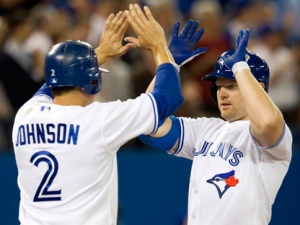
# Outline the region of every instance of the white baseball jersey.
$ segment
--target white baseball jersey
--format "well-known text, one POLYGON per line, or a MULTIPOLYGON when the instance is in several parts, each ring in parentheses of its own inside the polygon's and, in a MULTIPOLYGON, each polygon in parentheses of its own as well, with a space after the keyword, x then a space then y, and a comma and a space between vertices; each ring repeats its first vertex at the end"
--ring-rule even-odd
POLYGON ((87 107, 73 106, 61 106, 53 104, 51 99, 44 95, 38 95, 27 102, 17 113, 13 130, 13 140, 16 160, 18 168, 18 183, 21 193, 19 218, 22 225, 116 225, 117 221, 118 199, 118 190, 116 154, 121 145, 143 133, 148 134, 156 130, 158 121, 156 104, 151 94, 143 94, 134 100, 128 100, 124 102, 118 101, 106 103, 95 102, 87 107))
POLYGON ((196 119, 184 118, 180 118, 181 128, 182 131, 178 149, 175 155, 193 160, 192 168, 190 178, 188 212, 188 225, 267 225, 271 217, 271 207, 274 202, 277 193, 286 174, 291 160, 292 148, 292 136, 287 124, 280 139, 275 145, 268 147, 260 147, 255 141, 251 135, 249 121, 238 121, 230 123, 217 118, 202 118, 196 119))

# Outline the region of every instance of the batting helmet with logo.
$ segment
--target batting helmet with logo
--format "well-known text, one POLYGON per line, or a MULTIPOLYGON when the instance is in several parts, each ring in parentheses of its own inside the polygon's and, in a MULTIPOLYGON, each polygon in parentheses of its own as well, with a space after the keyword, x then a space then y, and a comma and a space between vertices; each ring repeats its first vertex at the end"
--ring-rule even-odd
MULTIPOLYGON (((234 75, 231 69, 224 63, 224 59, 231 56, 234 52, 234 50, 230 50, 225 52, 219 56, 215 65, 214 70, 213 72, 207 75, 202 78, 204 81, 210 81, 212 82, 211 91, 211 95, 214 101, 217 102, 217 98, 216 94, 217 92, 217 88, 215 84, 216 79, 219 78, 225 78, 235 80, 234 75)), ((246 56, 246 60, 254 77, 260 82, 263 82, 265 87, 265 91, 268 92, 269 84, 269 68, 265 60, 253 52, 247 51, 246 56)))
POLYGON ((104 70, 105 73, 109 71, 99 68, 96 54, 92 46, 88 43, 77 40, 69 40, 64 42, 59 43, 50 48, 45 58, 45 71, 46 85, 51 88, 56 87, 61 87, 72 86, 81 88, 84 92, 91 95, 99 92, 101 88, 102 84, 102 78, 101 74, 104 70))

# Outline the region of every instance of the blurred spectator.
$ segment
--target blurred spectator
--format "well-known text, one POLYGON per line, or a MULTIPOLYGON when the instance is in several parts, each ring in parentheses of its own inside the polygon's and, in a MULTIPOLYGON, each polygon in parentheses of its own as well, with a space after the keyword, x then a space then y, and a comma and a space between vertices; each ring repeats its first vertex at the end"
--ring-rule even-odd
POLYGON ((30 54, 27 50, 25 44, 27 39, 31 34, 33 27, 33 22, 29 19, 27 11, 24 9, 19 9, 8 15, 8 21, 9 33, 7 38, 3 46, 3 50, 12 58, 27 72, 31 74, 33 66, 33 62, 32 58, 30 54))
POLYGON ((270 74, 269 95, 277 106, 279 107, 283 114, 286 122, 292 130, 292 132, 296 130, 297 117, 299 106, 299 83, 300 79, 299 70, 299 58, 300 60, 299 50, 293 49, 285 45, 285 32, 281 28, 268 26, 261 32, 261 38, 259 39, 249 47, 249 50, 255 52, 265 59, 269 66, 270 70, 270 74))
POLYGON ((2 137, 3 143, 0 139, 0 149, 12 149, 12 145, 11 136, 13 120, 16 110, 22 106, 25 102, 27 100, 32 97, 35 92, 41 85, 33 81, 27 71, 24 70, 22 66, 6 53, 0 50, 0 66, 1 70, 0 83, 3 85, 0 88, 1 95, 0 102, 1 106, 0 125, 3 129, 2 137))
POLYGON ((87 36, 87 42, 92 44, 91 45, 95 47, 98 46, 99 37, 101 34, 105 24, 106 18, 112 13, 116 13, 118 9, 118 6, 116 1, 106 0, 95 0, 93 7, 94 9, 93 13, 90 15, 89 22, 90 30, 87 36))
POLYGON ((144 4, 149 6, 151 9, 153 15, 163 28, 167 37, 170 37, 175 21, 177 21, 181 20, 181 18, 180 14, 176 14, 176 6, 174 5, 172 0, 143 0, 144 4))
POLYGON ((131 66, 127 63, 120 59, 116 59, 108 63, 102 65, 103 69, 104 68, 110 71, 107 73, 103 73, 102 80, 102 86, 101 91, 97 94, 96 99, 97 101, 104 102, 110 101, 119 100, 123 101, 131 98, 135 98, 137 95, 134 94, 134 90, 132 80, 132 76, 133 70, 131 66))
POLYGON ((182 16, 183 18, 181 19, 186 20, 190 19, 190 16, 191 8, 196 0, 176 0, 176 4, 177 10, 182 16))
MULTIPOLYGON (((241 5, 241 6, 234 16, 228 19, 226 23, 226 27, 232 40, 235 41, 232 37, 236 37, 241 29, 246 29, 246 28, 250 29, 251 37, 256 36, 260 29, 271 23, 277 15, 277 10, 275 2, 257 1, 253 1, 245 5, 241 5)), ((231 43, 234 45, 236 43, 231 43)))
POLYGON ((44 58, 48 50, 53 44, 52 38, 56 31, 56 27, 60 27, 65 21, 58 21, 59 17, 57 15, 57 10, 53 6, 49 4, 44 3, 42 4, 37 4, 34 8, 30 10, 29 16, 33 23, 34 28, 30 35, 27 39, 25 43, 25 47, 27 51, 33 58, 34 66, 32 75, 34 80, 38 82, 44 82, 44 58))
POLYGON ((2 48, 4 42, 7 36, 8 32, 8 25, 6 19, 4 17, 0 16, 0 48, 2 48))
POLYGON ((32 96, 40 85, 40 83, 36 83, 33 79, 33 59, 31 55, 27 50, 25 46, 26 40, 30 35, 33 27, 32 22, 29 18, 26 10, 22 9, 19 9, 6 16, 8 25, 8 33, 3 45, 3 49, 0 49, 0 65, 1 71, 0 82, 2 85, 1 89, 3 97, 2 97, 4 104, 0 106, 7 109, 4 110, 11 113, 2 115, 1 124, 5 131, 3 135, 5 140, 4 147, 8 148, 12 146, 11 139, 12 119, 16 111, 26 100, 32 96))
MULTIPOLYGON (((240 29, 249 28, 253 39, 260 39, 260 35, 265 32, 264 28, 268 25, 277 25, 285 34, 275 48, 266 47, 265 38, 257 42, 249 43, 249 47, 253 45, 253 50, 268 55, 271 59, 266 59, 271 68, 271 80, 270 89, 270 96, 283 103, 277 103, 289 110, 290 106, 294 105, 292 114, 286 113, 288 121, 294 113, 295 130, 300 130, 300 114, 299 103, 295 99, 296 88, 300 89, 299 81, 296 74, 300 75, 299 68, 295 65, 299 56, 300 28, 298 24, 300 17, 300 1, 295 0, 175 0, 77 0, 0 0, 0 66, 1 70, 0 83, 0 102, 1 106, 0 115, 0 130, 4 123, 6 133, 10 135, 9 120, 14 111, 30 97, 43 81, 43 71, 44 55, 50 46, 58 42, 70 39, 79 39, 89 42, 94 46, 98 46, 98 38, 102 31, 105 20, 109 14, 128 8, 128 3, 136 3, 150 6, 152 12, 164 29, 167 37, 171 35, 172 27, 177 20, 184 24, 188 18, 198 20, 205 31, 198 46, 203 46, 207 48, 207 52, 199 56, 181 68, 182 86, 185 102, 175 114, 195 117, 210 114, 218 115, 217 105, 210 98, 210 84, 202 82, 201 77, 213 71, 215 60, 221 53, 235 45, 233 37, 235 37, 240 29), (284 102, 278 90, 285 89, 285 96, 289 94, 294 97, 286 97, 284 102), (283 68, 290 67, 281 73, 276 69, 280 64, 283 68), (298 117, 298 128, 296 122, 298 117)), ((149 52, 133 49, 117 61, 103 66, 111 71, 103 77, 103 88, 109 89, 105 95, 99 93, 98 100, 103 101, 133 97, 145 91, 153 73, 151 66, 153 62, 149 52), (118 92, 123 88, 123 96, 118 92), (133 72, 131 65, 135 67, 133 72)), ((132 32, 130 26, 125 36, 131 36, 132 32)), ((0 150, 3 142, 0 136, 0 150)), ((273 37, 272 43, 278 39, 273 37)))
POLYGON ((0 3, 0 15, 5 15, 9 14, 14 11, 21 8, 28 10, 34 6, 38 3, 42 1, 43 0, 1 0, 0 3))

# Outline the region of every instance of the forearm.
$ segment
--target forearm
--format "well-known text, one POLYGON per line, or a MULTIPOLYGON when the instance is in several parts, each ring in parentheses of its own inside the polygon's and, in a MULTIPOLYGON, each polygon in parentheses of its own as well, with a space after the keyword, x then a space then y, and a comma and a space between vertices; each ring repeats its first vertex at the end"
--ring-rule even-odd
POLYGON ((172 64, 168 63, 162 63, 157 69, 156 73, 156 77, 151 85, 153 85, 153 89, 151 93, 155 99, 158 111, 158 117, 160 122, 163 122, 163 120, 175 112, 183 102, 183 97, 181 89, 180 77, 178 72, 176 68, 172 64))
POLYGON ((145 93, 149 93, 153 91, 155 82, 156 80, 156 76, 155 76, 147 88, 145 92, 145 93))
POLYGON ((164 63, 171 63, 175 65, 175 62, 171 53, 169 50, 167 45, 165 44, 161 44, 163 45, 156 46, 152 49, 151 50, 153 57, 154 62, 156 66, 156 68, 160 65, 164 63))
MULTIPOLYGON (((169 50, 167 46, 164 46, 157 48, 157 50, 155 49, 152 50, 153 59, 155 63, 157 69, 159 66, 160 65, 166 63, 172 63, 176 68, 175 63, 175 62, 172 55, 169 50)), ((147 88, 148 89, 144 92, 146 93, 150 93, 149 92, 153 91, 154 85, 156 80, 156 76, 155 76, 147 88)))
POLYGON ((262 86, 257 81, 248 69, 244 69, 238 71, 235 75, 240 90, 245 103, 246 108, 250 121, 252 128, 258 131, 264 132, 268 132, 276 130, 282 130, 284 121, 282 114, 278 108, 273 102, 268 95, 262 86))

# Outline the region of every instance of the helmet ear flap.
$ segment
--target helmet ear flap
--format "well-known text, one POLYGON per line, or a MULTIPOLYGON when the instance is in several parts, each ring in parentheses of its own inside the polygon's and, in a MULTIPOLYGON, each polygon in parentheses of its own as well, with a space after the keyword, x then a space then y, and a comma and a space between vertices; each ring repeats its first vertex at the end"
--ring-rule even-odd
POLYGON ((217 92, 218 88, 216 84, 215 85, 215 81, 213 81, 211 85, 211 91, 210 89, 211 93, 211 96, 214 102, 217 104, 218 100, 217 102, 217 92))

